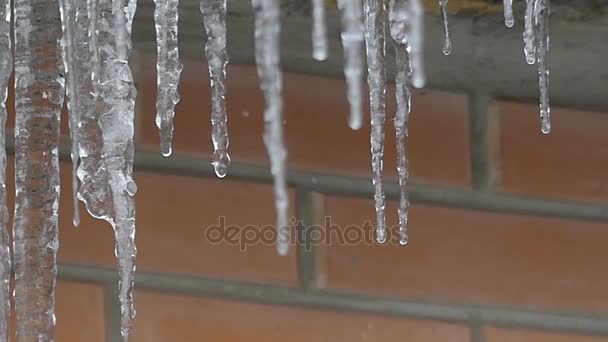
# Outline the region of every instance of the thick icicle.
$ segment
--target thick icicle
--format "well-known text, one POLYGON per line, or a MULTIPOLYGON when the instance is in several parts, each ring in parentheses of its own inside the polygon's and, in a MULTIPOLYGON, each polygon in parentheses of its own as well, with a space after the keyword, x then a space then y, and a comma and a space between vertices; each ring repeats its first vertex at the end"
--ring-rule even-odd
POLYGON ((157 52, 157 81, 156 124, 160 131, 160 145, 162 156, 170 156, 172 152, 173 119, 175 112, 175 106, 179 100, 178 88, 179 80, 182 69, 182 65, 179 60, 178 41, 178 10, 179 0, 155 0, 155 7, 154 16, 156 32, 157 52))
POLYGON ((363 123, 362 92, 363 58, 362 50, 364 41, 363 21, 361 4, 359 0, 338 0, 338 5, 340 12, 342 24, 342 30, 341 37, 344 53, 344 72, 347 85, 347 95, 350 107, 349 126, 355 130, 360 129, 363 123))
POLYGON ((365 24, 365 36, 367 52, 368 76, 368 81, 370 96, 371 128, 371 148, 372 180, 374 188, 374 197, 376 216, 376 238, 379 243, 384 243, 386 239, 385 214, 385 197, 382 177, 384 153, 386 101, 385 32, 385 7, 384 0, 364 0, 365 24))
POLYGON ((119 298, 121 305, 121 332, 126 342, 131 330, 135 313, 132 297, 132 289, 134 278, 136 249, 134 240, 135 236, 135 207, 134 196, 137 189, 132 177, 134 146, 133 142, 134 126, 134 111, 136 92, 128 62, 131 43, 125 7, 133 6, 131 1, 128 6, 122 0, 88 0, 88 13, 91 14, 88 33, 91 39, 89 43, 92 68, 93 95, 96 100, 95 110, 87 112, 82 124, 81 154, 82 158, 79 174, 82 184, 78 195, 85 203, 92 216, 108 221, 113 227, 116 239, 116 254, 119 266, 119 298))
POLYGON ((228 167, 230 163, 230 158, 227 150, 229 145, 229 141, 227 127, 227 115, 225 93, 226 66, 228 62, 228 57, 226 49, 226 0, 202 0, 200 7, 207 38, 205 49, 209 72, 211 85, 211 105, 212 141, 214 149, 213 159, 212 163, 217 177, 222 178, 226 176, 228 167))
POLYGON ((452 48, 450 34, 449 35, 448 17, 447 8, 448 0, 439 0, 443 30, 444 42, 442 49, 443 55, 447 55, 451 54, 452 48))
POLYGON ((260 85, 265 97, 265 105, 264 116, 265 126, 264 141, 270 158, 271 172, 274 177, 274 186, 277 215, 277 226, 278 232, 277 249, 279 254, 283 255, 287 254, 289 246, 288 207, 288 200, 286 182, 286 161, 287 153, 284 143, 283 135, 282 94, 282 77, 280 67, 279 39, 280 35, 280 9, 278 0, 252 0, 255 16, 255 55, 260 85))
POLYGON ((391 0, 389 13, 391 37, 395 43, 396 65, 397 70, 396 75, 396 95, 397 109, 394 120, 394 124, 396 137, 397 157, 397 169, 399 178, 400 190, 400 199, 398 211, 399 223, 399 240, 400 244, 404 245, 408 243, 408 214, 410 205, 408 189, 409 171, 409 165, 407 155, 407 144, 408 130, 407 126, 411 109, 411 93, 409 87, 409 83, 412 72, 410 61, 410 50, 409 41, 412 39, 409 24, 408 8, 413 0, 391 0))
POLYGON ((56 256, 58 243, 59 171, 58 149, 60 116, 64 95, 64 82, 60 48, 61 27, 59 3, 52 1, 14 0, 15 52, 15 96, 16 112, 15 135, 15 188, 16 192, 13 231, 14 238, 15 286, 14 294, 18 341, 54 341, 55 315, 56 256))
POLYGON ((549 71, 547 65, 547 57, 549 46, 549 29, 548 31, 550 9, 549 4, 549 0, 536 0, 536 3, 534 11, 535 22, 536 48, 539 78, 540 100, 540 105, 541 129, 542 133, 546 134, 550 133, 551 127, 550 116, 549 93, 549 71))
POLYGON ((513 0, 503 0, 503 4, 504 16, 505 26, 509 28, 513 27, 514 23, 514 21, 512 5, 513 0))
POLYGON ((535 17, 535 11, 534 9, 536 0, 526 0, 525 25, 523 36, 524 42, 524 52, 527 64, 534 64, 536 60, 536 40, 534 27, 535 17))
POLYGON ((312 0, 313 9, 312 16, 313 25, 312 30, 312 36, 313 58, 320 61, 325 61, 328 57, 328 53, 327 30, 325 20, 325 7, 324 0, 312 0))
POLYGON ((12 68, 11 29, 10 25, 11 19, 11 0, 2 0, 0 3, 0 283, 0 342, 9 342, 10 295, 11 256, 9 247, 8 218, 6 179, 6 167, 7 163, 6 152, 6 138, 5 134, 7 117, 7 110, 6 105, 8 85, 9 78, 12 72, 12 68))
POLYGON ((66 77, 66 90, 69 126, 71 141, 72 181, 73 219, 73 224, 76 228, 80 222, 80 218, 77 195, 78 189, 78 178, 77 173, 79 158, 78 127, 80 118, 80 107, 79 102, 81 95, 78 89, 78 85, 80 69, 76 54, 79 44, 84 43, 75 40, 75 36, 77 28, 76 13, 79 5, 79 1, 67 0, 59 0, 60 5, 63 35, 62 36, 63 60, 66 77))

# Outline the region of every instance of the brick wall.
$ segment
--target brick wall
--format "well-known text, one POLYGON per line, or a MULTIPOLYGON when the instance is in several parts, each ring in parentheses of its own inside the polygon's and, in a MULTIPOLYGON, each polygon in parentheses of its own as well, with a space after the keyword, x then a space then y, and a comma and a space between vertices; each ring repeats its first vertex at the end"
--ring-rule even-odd
MULTIPOLYGON (((366 233, 374 217, 369 176, 369 127, 356 132, 348 129, 345 84, 340 80, 293 74, 285 74, 286 137, 289 149, 291 211, 305 229, 298 230, 300 242, 287 257, 278 257, 273 245, 258 243, 243 249, 227 242, 213 243, 205 238, 206 229, 224 217, 227 225, 263 227, 274 223, 273 197, 266 153, 262 141, 262 100, 255 71, 251 66, 230 66, 228 85, 230 151, 234 161, 226 180, 216 180, 208 161, 211 149, 207 73, 204 63, 186 60, 175 124, 175 155, 166 160, 158 152, 158 135, 154 123, 155 79, 154 56, 140 51, 135 58, 139 95, 137 128, 138 142, 137 166, 138 268, 135 294, 137 317, 133 341, 288 341, 559 342, 608 342, 608 249, 608 208, 603 202, 608 194, 608 115, 554 108, 553 132, 548 137, 540 134, 536 104, 498 102, 483 94, 454 94, 429 90, 415 92, 409 151, 413 176, 410 246, 378 245, 363 240, 320 242, 315 227, 330 224, 335 237, 346 236, 353 226, 366 233)), ((109 225, 84 215, 80 229, 71 228, 70 170, 66 144, 63 150, 59 284, 57 292, 57 341, 120 341, 113 238, 109 225)), ((388 124, 385 163, 388 225, 396 226, 398 192, 395 167, 394 131, 388 124)), ((394 97, 389 95, 389 118, 395 110, 394 97)))

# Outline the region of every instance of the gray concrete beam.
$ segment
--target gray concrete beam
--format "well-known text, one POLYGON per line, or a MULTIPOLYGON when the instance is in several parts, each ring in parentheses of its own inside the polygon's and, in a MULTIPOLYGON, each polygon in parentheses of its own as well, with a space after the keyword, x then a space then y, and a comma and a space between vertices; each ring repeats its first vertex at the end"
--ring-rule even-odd
MULTIPOLYGON (((498 98, 537 102, 538 94, 537 67, 526 65, 523 55, 522 41, 524 1, 515 4, 516 26, 510 30, 505 27, 500 12, 483 15, 476 13, 463 13, 451 16, 450 21, 454 49, 451 56, 444 56, 441 52, 441 27, 439 19, 435 14, 427 13, 425 23, 425 58, 429 87, 456 92, 472 92, 481 89, 485 93, 498 98)), ((551 48, 549 64, 551 69, 551 102, 556 105, 592 110, 608 110, 608 97, 605 90, 608 83, 608 68, 603 62, 608 54, 608 44, 605 44, 608 31, 608 6, 606 0, 564 1, 553 0, 553 12, 550 23, 551 37, 551 48)), ((335 9, 329 9, 327 15, 330 57, 326 62, 316 62, 311 57, 310 33, 311 25, 305 0, 285 0, 282 33, 282 62, 284 70, 330 77, 342 77, 342 52, 339 37, 339 19, 335 9)), ((253 20, 248 0, 229 0, 229 33, 228 48, 232 64, 253 64, 253 20)), ((197 0, 182 0, 180 14, 181 53, 188 58, 203 59, 203 32, 197 0)), ((134 34, 135 46, 142 49, 154 49, 153 2, 148 0, 141 3, 134 24, 134 34)), ((389 78, 393 73, 394 67, 391 62, 389 69, 389 78)), ((388 43, 389 56, 393 54, 388 43)))

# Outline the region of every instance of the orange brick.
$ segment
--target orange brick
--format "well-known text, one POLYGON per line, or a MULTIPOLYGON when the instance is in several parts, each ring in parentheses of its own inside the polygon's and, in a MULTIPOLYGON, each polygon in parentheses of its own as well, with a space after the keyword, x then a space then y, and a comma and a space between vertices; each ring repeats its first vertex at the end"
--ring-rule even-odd
POLYGON ((490 342, 607 342, 608 338, 606 337, 582 336, 563 333, 562 334, 554 332, 534 331, 517 330, 507 329, 502 329, 490 327, 485 329, 485 341, 490 342))
MULTIPOLYGON (((80 283, 65 281, 58 281, 56 291, 56 318, 57 322, 55 335, 56 341, 75 342, 87 341, 94 342, 102 342, 106 341, 106 335, 104 305, 104 293, 102 287, 90 284, 80 283)), ((12 336, 15 337, 15 315, 13 306, 13 312, 11 316, 12 324, 12 336)))
MULTIPOLYGON (((361 131, 353 131, 347 126, 348 108, 345 85, 342 80, 296 74, 284 73, 285 133, 289 152, 288 163, 291 168, 351 175, 367 176, 370 172, 369 123, 361 131)), ((414 111, 410 127, 410 153, 413 176, 421 180, 469 185, 469 177, 467 117, 467 102, 465 96, 425 90, 414 94, 414 111)), ((231 65, 228 70, 227 93, 227 103, 229 115, 230 151, 235 161, 267 164, 267 156, 263 141, 263 101, 254 67, 231 65)), ((181 101, 178 105, 175 120, 174 146, 177 151, 210 155, 212 151, 210 136, 210 110, 208 72, 206 65, 201 61, 185 60, 180 89, 181 101)), ((158 149, 158 133, 154 122, 156 89, 154 56, 141 54, 140 72, 137 76, 141 101, 138 111, 141 137, 141 141, 152 149, 158 149)), ((390 86, 387 92, 388 105, 385 158, 386 177, 395 177, 396 157, 392 119, 395 108, 394 87, 390 86)))
POLYGON ((409 320, 399 318, 293 308, 236 302, 212 299, 193 298, 158 294, 150 292, 137 292, 138 315, 134 333, 133 342, 171 341, 288 341, 298 342, 322 341, 404 341, 445 342, 469 342, 469 333, 466 327, 440 322, 409 320))
POLYGON ((78 342, 82 341, 101 342, 106 341, 105 315, 104 304, 104 293, 102 287, 94 285, 63 281, 59 281, 56 292, 57 341, 71 341, 78 342))
POLYGON ((500 138, 500 185, 506 191, 528 195, 567 198, 575 198, 585 200, 608 200, 608 138, 605 133, 608 123, 607 114, 579 111, 552 107, 552 132, 548 135, 541 134, 537 105, 531 105, 500 102, 495 105, 499 116, 501 131, 500 138))
MULTIPOLYGON (((296 251, 293 247, 288 257, 278 256, 274 245, 258 244, 250 247, 244 252, 237 246, 225 244, 210 244, 205 237, 205 227, 218 223, 219 217, 224 215, 227 224, 264 226, 274 224, 275 216, 273 192, 270 186, 231 181, 224 181, 212 179, 183 178, 138 171, 135 176, 139 189, 136 196, 137 206, 137 224, 138 270, 192 274, 291 284, 297 282, 296 251)), ((104 221, 94 219, 81 207, 81 226, 77 229, 72 226, 71 179, 71 165, 62 162, 60 218, 60 243, 59 258, 61 262, 88 264, 114 267, 116 263, 114 255, 114 239, 111 227, 104 221)), ((9 213, 13 210, 14 183, 9 181, 9 213)), ((12 169, 13 161, 10 157, 8 179, 13 179, 12 169)))
MULTIPOLYGON (((604 269, 608 259, 605 247, 608 242, 608 232, 605 225, 601 224, 488 213, 414 205, 410 217, 410 243, 406 248, 395 244, 383 245, 341 245, 335 242, 324 251, 325 256, 327 287, 367 293, 374 295, 393 295, 411 299, 432 301, 483 304, 519 305, 530 308, 553 309, 567 309, 575 311, 608 312, 608 278, 604 269)), ((325 215, 330 217, 334 225, 344 227, 372 222, 374 216, 372 201, 329 197, 325 201, 325 215)), ((388 225, 395 227, 397 216, 396 203, 388 203, 387 208, 388 225)))

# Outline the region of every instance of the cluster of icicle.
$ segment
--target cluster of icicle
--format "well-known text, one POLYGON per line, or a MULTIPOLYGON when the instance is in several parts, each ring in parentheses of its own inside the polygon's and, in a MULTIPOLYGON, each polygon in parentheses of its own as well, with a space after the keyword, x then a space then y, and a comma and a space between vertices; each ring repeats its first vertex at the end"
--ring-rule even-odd
MULTIPOLYGON (((121 305, 121 331, 125 342, 130 334, 135 313, 132 297, 135 267, 135 195, 137 188, 132 176, 134 154, 133 127, 136 91, 128 61, 131 49, 131 28, 137 0, 65 0, 45 2, 30 0, 15 0, 12 14, 9 0, 0 0, 0 154, 0 329, 0 342, 7 341, 10 306, 9 278, 12 267, 7 226, 5 125, 7 118, 6 102, 9 77, 14 64, 16 109, 15 140, 16 190, 13 235, 15 286, 14 296, 18 340, 53 341, 55 328, 54 295, 56 276, 56 255, 58 248, 59 161, 58 157, 60 112, 66 97, 72 143, 74 224, 79 225, 78 200, 82 201, 92 216, 109 222, 115 233, 119 273, 119 298, 121 305)), ((337 0, 341 20, 347 97, 350 105, 349 126, 356 130, 363 126, 363 52, 365 44, 370 102, 372 179, 377 220, 377 241, 386 242, 385 199, 382 182, 386 115, 386 39, 385 24, 388 18, 391 39, 395 47, 397 109, 393 119, 397 145, 397 168, 401 190, 399 209, 399 244, 407 244, 409 170, 407 156, 408 121, 411 110, 411 86, 419 88, 425 85, 423 61, 423 8, 420 0, 390 0, 387 12, 384 0, 337 0)), ((261 87, 265 100, 264 118, 265 126, 264 141, 268 150, 275 187, 279 254, 288 252, 288 199, 286 187, 286 151, 283 134, 281 69, 279 59, 280 15, 279 0, 252 0, 255 19, 255 54, 261 87)), ((211 85, 211 115, 214 170, 218 177, 225 178, 229 164, 225 81, 228 58, 226 47, 226 0, 202 0, 200 6, 206 38, 205 50, 211 85)), ((178 52, 178 0, 155 0, 155 22, 157 37, 157 104, 156 123, 160 131, 161 153, 170 157, 175 107, 179 100, 177 89, 182 68, 178 52)), ((540 106, 543 133, 550 132, 547 65, 549 1, 545 0, 527 0, 524 38, 527 63, 538 63, 541 95, 540 106)), ((329 56, 323 0, 311 0, 313 5, 313 58, 323 61, 329 56)), ((452 49, 447 20, 447 0, 439 0, 444 36, 443 54, 450 54, 452 49)), ((504 0, 505 25, 513 27, 512 0, 504 0)))

